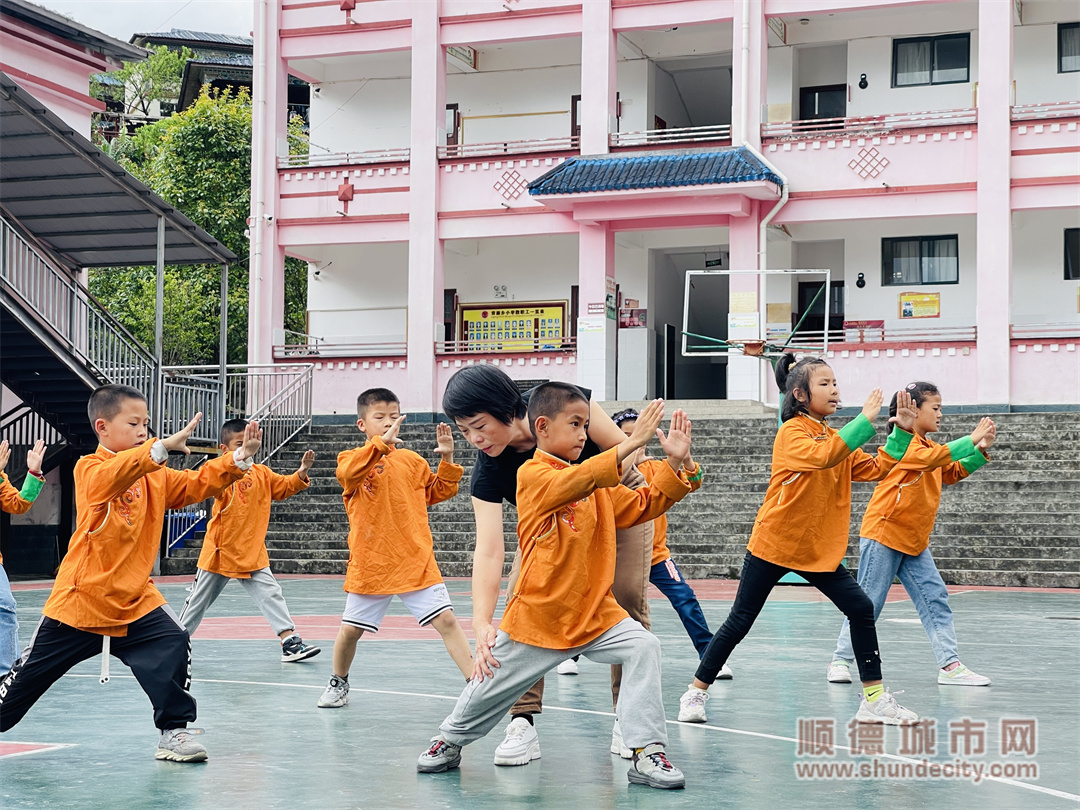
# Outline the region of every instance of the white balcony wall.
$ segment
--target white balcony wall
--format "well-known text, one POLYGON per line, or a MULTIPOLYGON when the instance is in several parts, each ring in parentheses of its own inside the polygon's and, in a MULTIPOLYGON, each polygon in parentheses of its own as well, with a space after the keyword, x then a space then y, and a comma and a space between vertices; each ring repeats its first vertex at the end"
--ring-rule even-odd
POLYGON ((462 144, 485 143, 498 141, 569 137, 571 133, 571 96, 580 93, 580 66, 575 64, 552 67, 448 75, 446 85, 446 103, 457 103, 462 120, 462 144))
POLYGON ((368 243, 364 244, 320 247, 307 251, 308 255, 318 256, 319 262, 309 267, 308 300, 308 332, 332 343, 384 342, 403 342, 405 338, 405 309, 408 297, 408 247, 406 243, 368 243), (314 267, 322 267, 317 278, 313 274, 314 267))
POLYGON ((794 113, 798 105, 798 95, 794 79, 794 59, 795 49, 791 47, 773 47, 768 49, 766 100, 768 112, 766 120, 770 122, 781 122, 793 120, 794 113))
POLYGON ((1022 211, 1013 213, 1013 276, 1011 310, 1011 319, 1014 324, 1076 323, 1080 320, 1080 281, 1064 279, 1064 229, 1080 227, 1080 211, 1076 208, 1041 211, 1022 211))
POLYGON ((324 149, 331 152, 366 151, 409 147, 410 138, 410 100, 411 80, 407 78, 390 78, 352 79, 324 83, 318 86, 319 93, 312 93, 310 108, 310 136, 313 156, 323 153, 324 149))
MULTIPOLYGON (((1037 104, 1058 101, 1080 101, 1080 72, 1058 73, 1058 27, 1055 23, 1042 25, 1025 25, 1014 28, 1014 55, 1015 105, 1037 104)), ((1080 11, 1074 11, 1073 17, 1080 16, 1080 11)))
POLYGON ((578 241, 576 235, 547 235, 549 236, 517 237, 447 241, 444 257, 444 284, 446 288, 455 288, 462 303, 495 302, 493 286, 507 285, 507 304, 516 301, 570 300, 571 287, 578 283, 578 241))
POLYGON ((653 128, 653 121, 650 103, 650 81, 652 66, 648 60, 643 58, 618 62, 617 89, 621 103, 621 115, 619 123, 619 132, 645 131, 653 128))
MULTIPOLYGON (((658 117, 664 120, 668 128, 678 128, 689 127, 693 125, 687 108, 681 99, 671 75, 651 62, 650 71, 652 75, 652 103, 653 117, 658 117)), ((651 122, 647 129, 655 128, 651 122)))

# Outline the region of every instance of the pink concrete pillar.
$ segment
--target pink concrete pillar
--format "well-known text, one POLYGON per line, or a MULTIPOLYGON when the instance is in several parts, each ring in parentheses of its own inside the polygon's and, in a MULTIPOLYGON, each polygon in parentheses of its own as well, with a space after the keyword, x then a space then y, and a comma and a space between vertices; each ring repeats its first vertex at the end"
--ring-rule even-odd
MULTIPOLYGON (((729 276, 729 315, 728 338, 735 340, 757 339, 761 333, 759 318, 760 277, 755 274, 733 274, 729 276)), ((754 200, 750 207, 750 216, 731 217, 729 227, 730 266, 732 270, 756 270, 758 266, 759 204, 754 200)), ((762 400, 760 385, 760 359, 741 356, 728 357, 727 376, 727 399, 762 400)))
POLYGON ((1011 103, 1013 56, 1013 8, 1011 3, 982 2, 979 7, 978 145, 977 216, 976 237, 977 269, 976 292, 978 403, 982 405, 1004 405, 1010 403, 1010 325, 1012 242, 1012 222, 1010 196, 1011 103))
POLYGON ((747 144, 760 151, 761 141, 762 108, 766 100, 767 50, 767 28, 762 0, 734 0, 732 78, 732 143, 737 146, 747 144), (744 58, 743 49, 744 24, 748 35, 748 51, 744 58), (743 95, 744 80, 746 84, 745 96, 743 95))
POLYGON ((612 29, 612 0, 590 0, 582 5, 583 20, 581 74, 581 133, 580 150, 582 154, 606 154, 609 150, 609 134, 616 116, 616 83, 617 73, 615 33, 612 29))
POLYGON ((577 329, 578 384, 591 389, 596 400, 614 399, 616 395, 616 327, 615 312, 607 306, 607 296, 614 293, 615 275, 614 271, 615 257, 614 233, 607 223, 586 224, 582 223, 579 234, 579 315, 577 329))
POLYGON ((258 0, 256 7, 254 41, 251 224, 251 257, 249 262, 248 343, 248 363, 269 363, 273 361, 273 332, 284 325, 284 250, 279 247, 276 222, 277 216, 278 186, 277 156, 287 154, 287 66, 280 54, 280 5, 274 0, 258 0))
POLYGON ((408 411, 437 412, 435 369, 435 352, 436 324, 442 323, 443 273, 443 243, 438 237, 438 171, 437 148, 445 140, 445 53, 440 41, 439 2, 435 0, 414 3, 412 16, 409 240, 407 356, 408 380, 405 407, 408 411))

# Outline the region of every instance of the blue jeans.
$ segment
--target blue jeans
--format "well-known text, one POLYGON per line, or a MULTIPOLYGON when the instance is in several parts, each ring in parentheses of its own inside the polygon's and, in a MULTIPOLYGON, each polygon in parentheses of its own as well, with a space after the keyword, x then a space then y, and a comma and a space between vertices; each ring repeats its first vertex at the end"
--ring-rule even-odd
POLYGON ((0 676, 9 672, 19 656, 18 625, 16 613, 16 606, 8 578, 2 564, 0 564, 0 676))
MULTIPOLYGON (((881 612, 894 578, 898 577, 915 606, 940 668, 959 660, 954 625, 946 587, 928 548, 915 557, 892 549, 874 540, 862 538, 860 542, 860 558, 857 581, 873 602, 875 622, 881 612)), ((832 659, 854 660, 848 621, 844 621, 832 659)))
POLYGON ((708 626, 695 593, 685 580, 674 561, 670 558, 651 567, 649 581, 660 590, 673 606, 697 651, 700 659, 711 641, 713 635, 708 626))

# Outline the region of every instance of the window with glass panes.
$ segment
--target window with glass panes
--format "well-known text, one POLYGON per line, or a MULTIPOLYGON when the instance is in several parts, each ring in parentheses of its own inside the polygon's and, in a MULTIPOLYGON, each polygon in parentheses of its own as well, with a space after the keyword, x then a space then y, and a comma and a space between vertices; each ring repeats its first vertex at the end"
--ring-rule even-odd
POLYGON ((959 282, 958 261, 958 237, 954 235, 937 236, 894 237, 882 239, 882 286, 902 285, 954 284, 959 282))
POLYGON ((902 87, 967 82, 969 78, 970 48, 970 34, 965 33, 930 37, 922 37, 893 40, 893 60, 892 87, 902 87))
POLYGON ((1063 73, 1080 71, 1080 22, 1062 23, 1058 25, 1058 72, 1063 73))

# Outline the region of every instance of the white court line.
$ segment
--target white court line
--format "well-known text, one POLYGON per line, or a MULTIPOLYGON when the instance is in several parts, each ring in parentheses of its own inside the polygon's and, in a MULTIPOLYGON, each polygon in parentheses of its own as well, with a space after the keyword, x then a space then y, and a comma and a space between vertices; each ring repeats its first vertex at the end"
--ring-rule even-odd
MULTIPOLYGON (((684 728, 699 728, 739 735, 798 744, 799 739, 774 734, 724 727, 708 724, 694 724, 684 723, 674 720, 665 720, 668 725, 684 728)), ((1001 777, 983 776, 982 779, 1038 792, 1064 799, 1080 802, 1080 795, 1070 793, 1034 784, 1001 777)), ((192 682, 242 685, 249 686, 253 685, 320 690, 326 689, 321 685, 289 684, 270 682, 256 682, 226 679, 207 679, 195 678, 192 682)), ((421 697, 452 701, 458 701, 458 696, 451 696, 390 690, 367 689, 351 687, 349 692, 355 692, 410 697, 421 697)), ((545 710, 610 717, 616 716, 613 712, 609 712, 545 705, 545 710)), ((920 765, 921 761, 898 755, 882 753, 878 757, 920 765)), ((70 674, 64 677, 97 678, 98 675, 70 674)), ((834 745, 837 749, 851 751, 850 746, 834 745)), ((113 677, 134 678, 130 674, 113 677)))

